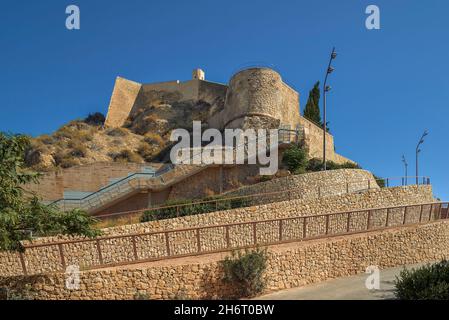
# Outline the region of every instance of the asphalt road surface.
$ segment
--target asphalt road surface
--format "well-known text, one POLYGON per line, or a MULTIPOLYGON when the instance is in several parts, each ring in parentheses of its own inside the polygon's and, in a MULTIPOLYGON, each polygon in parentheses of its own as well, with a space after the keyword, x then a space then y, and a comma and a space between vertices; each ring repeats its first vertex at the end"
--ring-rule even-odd
MULTIPOLYGON (((370 274, 364 274, 331 280, 299 288, 293 288, 269 294, 256 298, 256 300, 383 300, 394 299, 394 282, 397 276, 404 267, 404 266, 380 270, 380 286, 379 290, 368 290, 365 283, 370 274)), ((407 269, 414 268, 424 265, 423 264, 405 266, 407 269)))

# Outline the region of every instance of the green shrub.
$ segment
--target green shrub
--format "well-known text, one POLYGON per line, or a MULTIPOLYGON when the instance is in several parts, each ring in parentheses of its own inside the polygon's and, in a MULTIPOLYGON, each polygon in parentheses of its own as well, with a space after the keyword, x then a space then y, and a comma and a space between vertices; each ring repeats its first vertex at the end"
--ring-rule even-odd
POLYGON ((25 284, 25 286, 19 289, 18 288, 14 289, 12 289, 6 288, 6 299, 9 300, 35 300, 37 297, 38 293, 35 289, 34 290, 30 284, 25 284))
POLYGON ((373 175, 376 181, 379 186, 379 187, 384 188, 386 185, 386 180, 375 175, 373 175))
POLYGON ((266 285, 263 276, 263 274, 267 266, 267 251, 259 249, 248 251, 250 250, 233 252, 231 257, 227 257, 222 263, 224 274, 223 280, 235 287, 238 297, 252 297, 262 292, 266 285))
POLYGON ((84 122, 90 125, 98 126, 102 126, 103 125, 105 121, 105 117, 102 113, 98 112, 91 114, 89 114, 84 120, 84 122))
MULTIPOLYGON (((187 201, 177 201, 167 202, 163 208, 145 211, 141 218, 141 222, 169 219, 177 217, 193 215, 237 208, 245 207, 250 205, 250 200, 247 198, 237 198, 235 199, 209 202, 205 203, 194 203, 187 201)), ((212 197, 204 199, 204 201, 219 199, 219 197, 212 197)))
POLYGON ((304 173, 307 165, 307 154, 305 150, 298 145, 291 145, 283 154, 283 162, 288 168, 292 173, 299 174, 304 173))
POLYGON ((395 292, 397 298, 401 300, 449 300, 449 261, 443 260, 441 262, 415 269, 410 270, 404 269, 396 279, 395 284, 396 287, 395 292))
POLYGON ((321 159, 317 158, 313 158, 309 160, 306 167, 306 171, 309 172, 313 172, 322 171, 323 169, 323 162, 321 159))
MULTIPOLYGON (((350 162, 349 161, 342 164, 338 164, 334 162, 329 160, 330 161, 326 161, 326 168, 327 170, 348 169, 361 169, 361 168, 358 164, 350 162)), ((306 168, 306 172, 315 172, 324 170, 323 166, 323 162, 321 159, 317 158, 313 158, 308 161, 306 168)))

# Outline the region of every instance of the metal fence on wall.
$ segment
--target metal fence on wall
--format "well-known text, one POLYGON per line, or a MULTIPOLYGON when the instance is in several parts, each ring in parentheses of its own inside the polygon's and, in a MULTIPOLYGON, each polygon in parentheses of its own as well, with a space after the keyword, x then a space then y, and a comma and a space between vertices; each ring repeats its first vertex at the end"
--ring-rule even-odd
MULTIPOLYGON (((394 177, 376 180, 376 184, 373 180, 365 179, 325 185, 306 189, 301 187, 272 192, 268 192, 245 195, 236 195, 205 200, 201 200, 171 205, 159 206, 130 211, 96 215, 95 217, 101 220, 110 219, 129 219, 129 222, 134 221, 136 217, 140 217, 145 212, 153 212, 172 209, 176 210, 177 217, 182 216, 182 211, 187 208, 200 205, 209 205, 211 212, 220 210, 221 204, 229 202, 232 208, 246 207, 296 199, 313 199, 330 196, 335 196, 352 193, 362 192, 374 189, 379 189, 379 185, 387 187, 404 186, 405 177, 394 177)), ((429 185, 431 180, 427 177, 419 177, 418 181, 425 185, 429 185)), ((407 177, 410 179, 417 177, 407 177)))
POLYGON ((287 218, 210 226, 125 235, 101 237, 94 239, 86 239, 31 245, 27 245, 25 252, 19 254, 20 262, 24 274, 37 274, 47 272, 60 272, 65 270, 66 266, 75 264, 80 266, 84 269, 90 269, 123 265, 151 261, 221 252, 232 250, 338 236, 360 233, 371 231, 448 219, 448 202, 382 208, 376 208, 317 215, 301 216, 287 218), (49 259, 54 262, 49 264, 49 259))

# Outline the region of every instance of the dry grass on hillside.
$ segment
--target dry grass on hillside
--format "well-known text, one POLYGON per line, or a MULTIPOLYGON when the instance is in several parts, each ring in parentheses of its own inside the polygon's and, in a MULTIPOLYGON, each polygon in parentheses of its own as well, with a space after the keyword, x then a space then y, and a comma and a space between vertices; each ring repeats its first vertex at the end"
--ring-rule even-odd
POLYGON ((157 138, 157 134, 151 139, 141 135, 136 134, 125 128, 103 129, 99 126, 88 124, 80 120, 75 120, 63 126, 51 135, 43 135, 32 139, 31 146, 26 155, 26 163, 32 168, 38 171, 49 171, 58 167, 63 168, 67 168, 78 165, 96 162, 110 161, 131 162, 141 163, 145 161, 149 161, 158 153, 162 146, 158 145, 163 142, 162 137, 157 138))

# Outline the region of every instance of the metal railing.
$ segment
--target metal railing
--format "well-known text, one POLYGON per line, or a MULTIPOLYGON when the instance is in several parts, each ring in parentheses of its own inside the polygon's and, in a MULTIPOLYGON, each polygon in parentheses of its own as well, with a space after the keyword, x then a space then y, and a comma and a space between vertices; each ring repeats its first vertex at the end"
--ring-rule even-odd
POLYGON ((97 206, 102 205, 107 201, 112 199, 118 195, 127 193, 135 189, 131 184, 132 180, 137 180, 139 182, 138 186, 140 186, 140 179, 151 179, 162 175, 174 169, 174 165, 170 165, 156 172, 148 173, 143 172, 139 173, 134 173, 104 187, 82 198, 76 199, 64 198, 55 201, 49 204, 59 206, 64 211, 65 211, 77 208, 88 210, 97 206))
MULTIPOLYGON (((137 188, 141 188, 141 179, 146 180, 161 176, 166 173, 172 170, 176 167, 173 163, 154 173, 134 173, 102 188, 82 198, 76 199, 64 198, 52 202, 49 204, 58 206, 61 210, 66 211, 78 208, 88 211, 100 206, 104 205, 120 196, 125 195, 132 191, 136 190, 136 187, 131 185, 134 180, 138 182, 137 188)), ((289 143, 293 141, 298 141, 299 131, 280 128, 279 131, 279 143, 289 143)), ((194 152, 189 156, 192 161, 198 156, 202 157, 202 149, 197 153, 194 152)), ((257 141, 258 138, 240 143, 237 147, 244 146, 253 141, 257 141)), ((255 156, 248 153, 247 157, 255 156)))
MULTIPOLYGON (((380 208, 362 209, 351 211, 256 221, 209 226, 112 236, 101 237, 94 239, 85 239, 30 245, 26 245, 24 253, 19 253, 23 274, 35 274, 52 271, 57 272, 64 271, 67 265, 72 264, 82 265, 85 270, 90 269, 108 267, 175 258, 222 252, 233 250, 301 241, 361 233, 448 219, 449 202, 436 202, 432 203, 380 208), (47 260, 33 258, 34 265, 27 260, 27 252, 40 250, 47 255, 52 252, 54 257, 59 257, 51 267, 44 268, 38 264, 48 264, 47 260), (79 253, 74 256, 75 251, 79 253)), ((35 252, 35 256, 40 254, 35 252)))
MULTIPOLYGON (((176 217, 182 216, 182 211, 184 208, 202 205, 212 205, 210 212, 219 211, 221 202, 234 202, 242 207, 261 205, 276 202, 298 199, 312 199, 330 196, 334 196, 352 193, 362 192, 374 189, 379 189, 379 183, 388 187, 399 186, 403 186, 404 177, 391 177, 393 178, 377 179, 375 185, 373 180, 368 179, 358 180, 332 184, 305 189, 303 187, 293 188, 286 190, 271 192, 258 193, 246 195, 238 195, 207 200, 203 200, 169 205, 152 207, 136 210, 98 215, 94 217, 101 220, 110 219, 122 219, 125 217, 129 219, 129 223, 133 222, 134 217, 142 215, 145 212, 153 212, 161 210, 175 209, 177 213, 176 217)), ((419 181, 423 181, 425 185, 430 183, 430 178, 426 177, 420 177, 419 181)))

